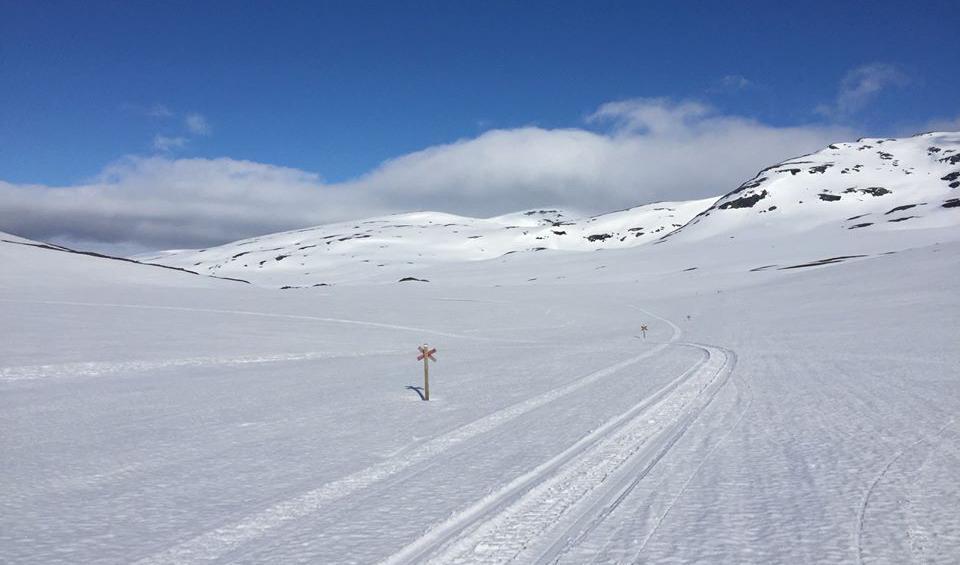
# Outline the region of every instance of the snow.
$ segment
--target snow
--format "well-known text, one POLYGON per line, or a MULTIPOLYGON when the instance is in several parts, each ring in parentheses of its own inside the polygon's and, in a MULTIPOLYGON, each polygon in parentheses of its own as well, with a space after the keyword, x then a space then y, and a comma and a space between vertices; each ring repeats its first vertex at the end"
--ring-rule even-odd
MULTIPOLYGON (((817 219, 782 195, 782 224, 751 208, 721 208, 667 237, 629 245, 501 255, 499 251, 529 244, 511 234, 492 255, 443 253, 444 237, 430 236, 432 254, 412 271, 370 276, 334 260, 335 286, 278 290, 277 285, 313 282, 302 271, 273 268, 248 284, 142 264, 71 253, 0 233, 0 410, 0 563, 532 563, 706 562, 713 563, 952 563, 960 553, 960 394, 960 292, 960 209, 936 205, 956 193, 938 178, 907 186, 885 181, 892 194, 856 196, 850 206, 875 215, 916 199, 927 203, 913 220, 850 230, 833 206, 847 201, 817 201, 817 219), (428 403, 409 387, 423 386, 417 346, 425 342, 438 349, 428 403), (397 283, 400 273, 422 276, 430 283, 397 283)), ((537 216, 520 213, 473 226, 491 237, 502 232, 492 224, 550 230, 537 216)), ((905 149, 934 143, 880 144, 905 166, 921 169, 905 149)), ((304 234, 279 234, 246 245, 290 245, 304 234)), ((619 229, 602 216, 607 231, 631 228, 637 212, 623 211, 619 229)), ((805 186, 788 183, 767 188, 769 200, 805 186)), ((946 134, 936 134, 940 157, 947 148, 946 134)), ((424 212, 418 221, 452 223, 424 212)), ((577 238, 593 230, 580 219, 577 238)))
POLYGON ((633 247, 658 238, 678 228, 717 199, 710 199, 685 202, 661 202, 594 217, 580 218, 573 213, 554 209, 533 210, 484 219, 479 219, 434 212, 417 212, 328 225, 253 238, 210 249, 169 251, 139 256, 139 260, 195 270, 208 274, 238 278, 276 287, 306 287, 331 284, 398 280, 435 265, 485 260, 511 254, 545 251, 587 251, 633 247))

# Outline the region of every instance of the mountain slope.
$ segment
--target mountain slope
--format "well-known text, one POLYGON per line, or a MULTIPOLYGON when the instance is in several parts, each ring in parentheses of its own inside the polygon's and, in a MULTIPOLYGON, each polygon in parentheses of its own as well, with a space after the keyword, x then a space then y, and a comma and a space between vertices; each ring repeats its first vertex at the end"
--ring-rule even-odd
POLYGON ((534 210, 485 219, 471 218, 436 212, 416 212, 334 224, 247 239, 210 249, 170 252, 140 257, 141 260, 186 268, 207 274, 247 279, 270 286, 307 286, 368 279, 393 280, 419 274, 422 269, 433 265, 490 259, 513 253, 551 250, 586 251, 632 247, 653 241, 686 223, 697 213, 712 203, 714 198, 696 201, 656 203, 593 217, 576 219, 572 213, 558 210, 534 210))
POLYGON ((647 268, 676 268, 685 263, 702 264, 706 258, 752 268, 835 256, 882 253, 949 240, 960 222, 960 132, 935 132, 902 139, 862 139, 856 142, 832 144, 824 150, 764 168, 758 175, 722 197, 686 202, 656 203, 584 219, 562 210, 532 210, 482 220, 435 212, 418 212, 327 225, 252 238, 209 249, 166 252, 139 259, 215 275, 244 279, 273 287, 306 287, 348 282, 392 282, 410 278, 417 280, 440 274, 473 273, 493 266, 477 262, 511 255, 510 261, 543 262, 537 251, 590 251, 634 248, 643 256, 620 256, 623 261, 645 260, 647 268))
POLYGON ((903 139, 861 139, 853 143, 836 143, 821 151, 786 161, 762 170, 755 177, 721 198, 682 228, 668 235, 670 240, 696 241, 722 235, 751 238, 764 238, 780 234, 793 234, 822 228, 835 231, 838 237, 849 237, 852 230, 887 231, 954 226, 960 223, 956 209, 960 203, 960 133, 934 132, 903 139))

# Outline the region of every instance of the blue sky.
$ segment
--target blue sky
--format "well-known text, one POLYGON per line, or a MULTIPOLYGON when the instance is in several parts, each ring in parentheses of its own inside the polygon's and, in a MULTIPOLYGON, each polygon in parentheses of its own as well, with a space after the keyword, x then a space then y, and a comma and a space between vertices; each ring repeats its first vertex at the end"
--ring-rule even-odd
MULTIPOLYGON (((302 2, 0 2, 0 182, 60 187, 106 182, 133 158, 171 164, 190 159, 245 161, 303 172, 319 185, 350 183, 376 172, 386 160, 498 131, 570 129, 608 135, 622 122, 595 117, 602 105, 625 100, 657 101, 674 110, 684 103, 700 104, 714 117, 735 117, 775 129, 805 128, 835 135, 900 135, 938 124, 953 124, 960 115, 960 41, 956 39, 960 15, 956 3, 813 2, 785 4, 768 2, 302 2)), ((472 208, 443 195, 432 199, 464 214, 472 208)), ((705 196, 678 189, 678 196, 705 196)), ((663 196, 665 189, 641 196, 663 196)))

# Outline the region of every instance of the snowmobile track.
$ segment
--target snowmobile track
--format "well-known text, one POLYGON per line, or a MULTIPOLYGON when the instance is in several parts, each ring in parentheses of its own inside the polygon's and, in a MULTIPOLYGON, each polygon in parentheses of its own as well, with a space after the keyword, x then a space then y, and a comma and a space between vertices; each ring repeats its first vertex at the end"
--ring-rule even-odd
POLYGON ((727 381, 734 362, 733 352, 709 346, 685 344, 705 351, 705 358, 642 402, 608 422, 563 452, 450 518, 384 561, 388 565, 403 563, 505 563, 513 560, 533 543, 554 541, 543 559, 553 560, 566 549, 566 537, 551 532, 560 518, 581 511, 580 520, 598 523, 631 491, 612 478, 628 469, 635 485, 662 459, 727 381), (582 506, 596 495, 606 499, 617 497, 613 504, 597 514, 582 506))
POLYGON ((326 505, 394 476, 404 470, 435 457, 482 434, 489 432, 523 415, 660 353, 675 343, 680 335, 680 329, 672 323, 651 313, 647 313, 669 324, 672 334, 669 339, 644 352, 570 381, 556 388, 502 409, 429 440, 419 445, 352 474, 324 484, 300 495, 277 503, 238 521, 204 533, 137 561, 135 565, 149 565, 173 563, 192 563, 215 560, 229 552, 283 525, 321 511, 326 505))

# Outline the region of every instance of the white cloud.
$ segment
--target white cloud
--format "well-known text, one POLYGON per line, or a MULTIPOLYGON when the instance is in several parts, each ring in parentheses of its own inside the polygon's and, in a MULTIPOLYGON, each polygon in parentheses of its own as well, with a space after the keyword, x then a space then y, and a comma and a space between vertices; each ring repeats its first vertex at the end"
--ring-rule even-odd
POLYGON ((739 74, 731 74, 723 77, 707 90, 711 93, 734 93, 759 87, 755 82, 739 74))
POLYGON ((184 122, 189 132, 195 135, 209 135, 212 131, 210 124, 204 116, 198 113, 191 113, 186 115, 184 122))
POLYGON ((767 165, 820 148, 832 142, 856 137, 856 132, 830 126, 774 127, 747 118, 719 114, 705 103, 636 98, 602 105, 588 122, 610 127, 601 130, 525 128, 490 130, 478 136, 400 156, 349 182, 325 185, 315 173, 235 159, 127 158, 111 165, 86 185, 61 187, 16 185, 0 182, 0 229, 32 238, 100 246, 140 246, 145 249, 199 247, 270 232, 400 211, 428 209, 483 216, 542 206, 561 206, 585 212, 601 212, 658 200, 678 200, 716 195, 729 191, 767 165))
POLYGON ((188 141, 185 137, 171 137, 160 135, 156 135, 153 140, 153 148, 158 151, 167 152, 184 147, 188 141))
POLYGON ((146 110, 146 116, 154 118, 163 118, 172 117, 174 114, 168 107, 162 104, 155 104, 146 110))
POLYGON ((844 117, 852 115, 861 110, 878 96, 882 91, 891 87, 901 87, 909 84, 909 79, 906 74, 893 65, 881 63, 873 63, 858 67, 848 72, 841 82, 835 102, 829 105, 821 105, 816 108, 816 112, 827 117, 844 117))
POLYGON ((711 109, 705 104, 694 101, 686 101, 677 103, 661 98, 633 99, 603 104, 597 111, 588 118, 589 122, 613 122, 619 131, 630 133, 646 133, 657 135, 685 134, 696 121, 711 113, 711 109))

